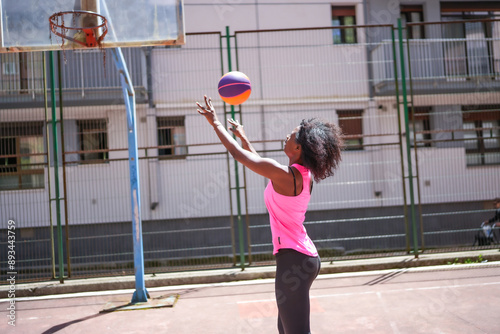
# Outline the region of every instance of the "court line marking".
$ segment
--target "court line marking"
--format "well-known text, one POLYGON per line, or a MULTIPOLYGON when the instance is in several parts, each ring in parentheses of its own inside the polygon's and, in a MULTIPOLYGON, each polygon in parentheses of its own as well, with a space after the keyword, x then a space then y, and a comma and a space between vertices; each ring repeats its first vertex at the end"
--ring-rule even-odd
MULTIPOLYGON (((444 269, 447 271, 451 270, 466 269, 471 269, 479 267, 500 267, 500 262, 487 262, 480 263, 453 265, 448 265, 432 266, 391 269, 357 272, 352 272, 324 274, 318 276, 317 280, 337 278, 373 276, 400 271, 411 272, 440 271, 444 269)), ((260 279, 245 281, 224 282, 218 283, 180 285, 159 287, 145 288, 150 292, 172 291, 212 287, 240 286, 249 285, 269 284, 274 282, 274 278, 269 278, 265 279, 260 279)), ((42 296, 16 297, 14 301, 30 301, 86 297, 126 294, 133 294, 136 289, 124 289, 120 290, 94 291, 42 296)), ((0 303, 6 302, 10 302, 10 298, 0 299, 0 303)))
MULTIPOLYGON (((311 295, 310 297, 311 299, 318 298, 326 298, 344 296, 366 295, 373 294, 395 293, 404 292, 414 291, 433 290, 445 289, 456 288, 463 288, 483 286, 496 285, 500 285, 500 282, 491 282, 487 283, 475 283, 459 285, 445 285, 429 287, 399 289, 378 291, 369 291, 346 293, 342 293, 319 295, 311 295)), ((273 299, 266 299, 247 301, 239 301, 235 304, 258 303, 263 302, 275 301, 274 297, 273 299)), ((229 304, 233 304, 235 303, 227 303, 229 304)))

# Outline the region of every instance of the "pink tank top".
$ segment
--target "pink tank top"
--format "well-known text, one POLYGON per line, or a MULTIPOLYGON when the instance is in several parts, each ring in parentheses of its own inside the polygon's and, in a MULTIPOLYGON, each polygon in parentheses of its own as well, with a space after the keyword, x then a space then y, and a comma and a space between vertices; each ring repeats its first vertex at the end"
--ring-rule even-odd
POLYGON ((273 247, 273 254, 277 253, 280 248, 289 248, 310 256, 318 256, 317 250, 314 244, 307 234, 307 232, 303 224, 308 205, 310 198, 310 186, 311 174, 309 170, 303 166, 294 163, 291 167, 294 167, 301 173, 303 181, 303 188, 300 194, 296 196, 286 196, 278 193, 274 190, 271 180, 268 184, 264 192, 264 197, 266 206, 269 212, 273 247))

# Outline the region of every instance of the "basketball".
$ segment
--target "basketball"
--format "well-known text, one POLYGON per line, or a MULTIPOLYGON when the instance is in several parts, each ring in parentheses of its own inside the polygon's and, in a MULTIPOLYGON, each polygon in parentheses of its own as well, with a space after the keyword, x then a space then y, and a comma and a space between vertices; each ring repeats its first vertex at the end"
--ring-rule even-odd
POLYGON ((219 94, 223 101, 231 105, 239 105, 245 102, 249 97, 251 93, 251 85, 250 80, 244 73, 237 71, 231 71, 222 76, 220 80, 219 79, 218 90, 219 94))

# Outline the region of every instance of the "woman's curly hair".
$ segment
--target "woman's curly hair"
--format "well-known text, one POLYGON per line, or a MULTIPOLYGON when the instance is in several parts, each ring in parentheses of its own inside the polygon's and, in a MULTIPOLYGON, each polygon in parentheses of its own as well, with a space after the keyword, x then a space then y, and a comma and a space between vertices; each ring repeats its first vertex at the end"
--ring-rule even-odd
POLYGON ((300 128, 295 139, 297 143, 301 145, 302 149, 302 161, 305 167, 311 170, 315 181, 317 182, 333 175, 341 160, 341 152, 343 148, 343 141, 341 132, 339 127, 332 123, 327 122, 314 118, 306 120, 304 118, 300 124, 300 128))

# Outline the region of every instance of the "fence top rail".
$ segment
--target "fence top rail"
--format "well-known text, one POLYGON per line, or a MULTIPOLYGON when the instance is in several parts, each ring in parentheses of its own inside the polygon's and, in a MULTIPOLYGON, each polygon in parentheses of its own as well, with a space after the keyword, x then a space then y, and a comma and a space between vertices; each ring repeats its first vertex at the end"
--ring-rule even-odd
POLYGON ((195 35, 211 35, 209 34, 217 35, 221 35, 221 32, 219 31, 210 31, 208 32, 196 32, 186 33, 186 36, 195 35))
MULTIPOLYGON (((466 129, 448 129, 430 130, 418 131, 415 133, 424 134, 433 134, 444 133, 463 132, 482 131, 487 130, 485 131, 496 130, 500 129, 500 126, 493 126, 491 127, 481 127, 466 129)), ((484 137, 487 138, 492 138, 490 137, 484 137)), ((470 138, 473 139, 478 139, 476 138, 470 138)))
MULTIPOLYGON (((341 29, 360 28, 386 28, 397 29, 394 25, 390 24, 380 24, 376 25, 372 24, 366 25, 356 25, 334 26, 309 27, 295 28, 260 29, 246 30, 238 30, 233 33, 235 34, 254 33, 275 32, 298 31, 325 30, 341 29)), ((405 25, 408 27, 412 26, 433 25, 440 25, 462 23, 485 22, 500 22, 500 19, 473 19, 469 20, 443 21, 426 22, 422 22, 408 23, 405 25)), ((220 34, 222 33, 214 31, 215 32, 206 32, 186 33, 186 35, 220 34)))
POLYGON ((395 26, 388 24, 383 24, 379 25, 362 25, 340 26, 332 26, 314 27, 292 28, 267 29, 255 30, 239 30, 234 32, 234 34, 250 33, 271 32, 277 32, 296 31, 300 31, 323 30, 343 29, 356 28, 371 28, 384 27, 392 29, 395 26))
MULTIPOLYGON (((417 39, 413 39, 403 38, 402 43, 405 44, 409 43, 410 44, 430 44, 437 43, 454 42, 452 43, 461 42, 467 42, 482 41, 495 42, 500 40, 500 38, 496 37, 485 37, 474 39, 465 37, 461 38, 433 38, 417 39)), ((375 46, 372 51, 383 46, 391 45, 393 41, 389 39, 384 39, 380 41, 373 43, 368 43, 375 46)), ((397 37, 393 42, 399 43, 399 39, 397 37)))
POLYGON ((413 26, 434 25, 440 25, 451 24, 464 23, 485 22, 500 22, 500 19, 473 19, 469 20, 465 20, 447 21, 422 22, 408 23, 407 22, 407 27, 413 26))

